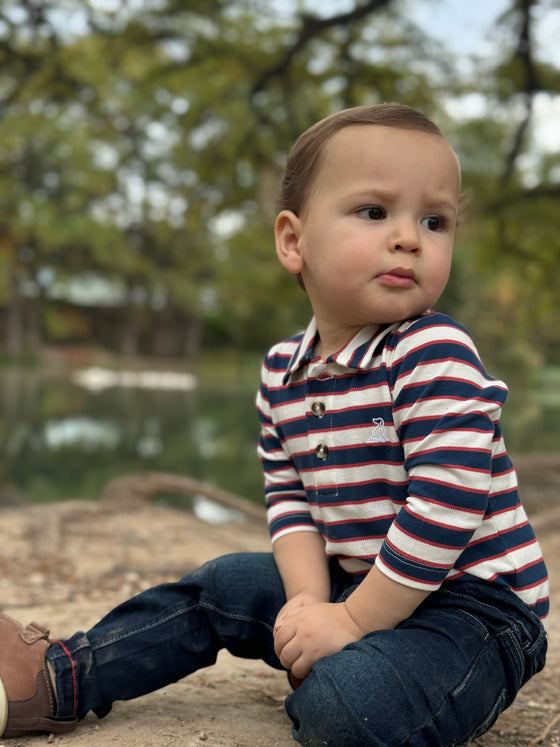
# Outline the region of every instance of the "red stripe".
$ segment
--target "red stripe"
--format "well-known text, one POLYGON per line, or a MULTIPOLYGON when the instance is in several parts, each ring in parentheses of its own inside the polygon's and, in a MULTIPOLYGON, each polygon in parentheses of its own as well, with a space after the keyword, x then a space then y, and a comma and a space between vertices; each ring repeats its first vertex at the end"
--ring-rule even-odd
POLYGON ((75 665, 73 661, 72 657, 69 651, 65 645, 62 641, 58 641, 61 647, 67 656, 70 662, 72 675, 73 695, 73 711, 72 715, 76 717, 77 711, 77 686, 75 665))

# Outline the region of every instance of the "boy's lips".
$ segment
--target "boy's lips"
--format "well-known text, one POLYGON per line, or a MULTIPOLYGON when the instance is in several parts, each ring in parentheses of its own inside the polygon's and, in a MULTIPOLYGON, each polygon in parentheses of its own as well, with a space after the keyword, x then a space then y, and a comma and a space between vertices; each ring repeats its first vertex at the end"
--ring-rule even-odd
POLYGON ((379 275, 378 278, 383 284, 398 287, 412 287, 416 282, 416 277, 414 271, 410 269, 399 267, 397 267, 379 275))

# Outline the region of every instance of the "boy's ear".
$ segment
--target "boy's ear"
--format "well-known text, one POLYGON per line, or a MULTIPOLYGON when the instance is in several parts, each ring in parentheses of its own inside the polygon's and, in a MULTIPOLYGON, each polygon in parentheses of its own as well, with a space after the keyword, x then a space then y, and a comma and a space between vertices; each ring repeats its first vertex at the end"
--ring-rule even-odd
POLYGON ((299 243, 301 231, 301 221, 292 211, 286 210, 282 210, 278 215, 275 222, 275 236, 276 252, 279 260, 282 265, 288 272, 298 275, 303 270, 303 259, 301 255, 299 243))

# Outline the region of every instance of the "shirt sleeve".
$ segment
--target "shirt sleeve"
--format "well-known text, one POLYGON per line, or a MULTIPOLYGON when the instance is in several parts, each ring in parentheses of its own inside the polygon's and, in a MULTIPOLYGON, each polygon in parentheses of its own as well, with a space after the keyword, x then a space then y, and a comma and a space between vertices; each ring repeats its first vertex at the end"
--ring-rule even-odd
POLYGON ((494 456, 501 450, 500 414, 508 390, 503 382, 493 379, 486 374, 470 335, 461 327, 445 316, 435 315, 435 319, 426 316, 405 330, 387 359, 393 398, 393 420, 406 457, 404 465, 408 475, 408 497, 390 527, 376 562, 381 571, 393 579, 410 587, 433 590, 441 584, 481 524, 488 506, 494 456))
POLYGON ((286 453, 274 422, 273 414, 275 393, 281 388, 279 382, 285 364, 271 353, 265 358, 261 372, 261 382, 257 396, 257 410, 261 425, 261 430, 258 445, 258 454, 263 466, 265 497, 268 523, 272 542, 289 533, 300 531, 318 531, 312 518, 304 487, 297 471, 290 458, 286 453))

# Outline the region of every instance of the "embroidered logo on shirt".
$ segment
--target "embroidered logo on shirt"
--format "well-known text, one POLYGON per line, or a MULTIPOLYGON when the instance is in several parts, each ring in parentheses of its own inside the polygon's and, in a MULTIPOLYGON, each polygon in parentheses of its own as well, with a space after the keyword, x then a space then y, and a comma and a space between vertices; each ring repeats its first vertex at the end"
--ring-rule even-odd
POLYGON ((371 433, 366 443, 383 443, 387 441, 387 437, 385 429, 385 424, 383 418, 372 418, 373 428, 371 433))

